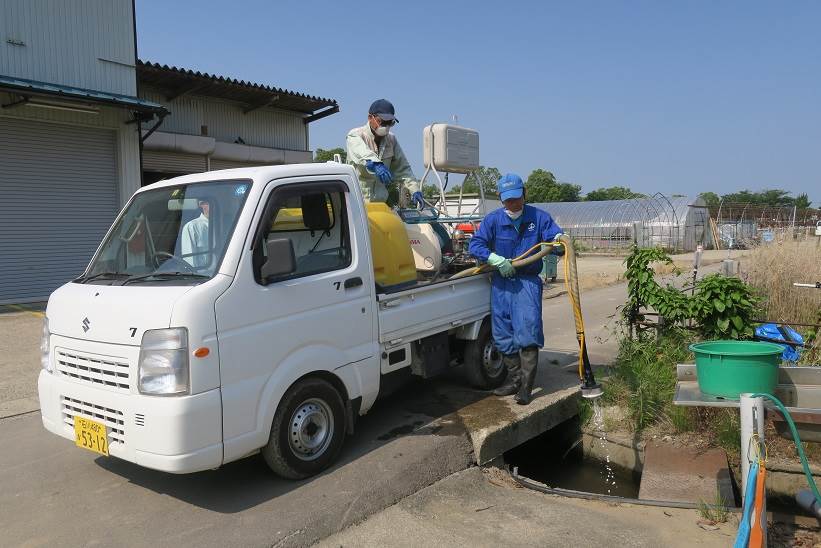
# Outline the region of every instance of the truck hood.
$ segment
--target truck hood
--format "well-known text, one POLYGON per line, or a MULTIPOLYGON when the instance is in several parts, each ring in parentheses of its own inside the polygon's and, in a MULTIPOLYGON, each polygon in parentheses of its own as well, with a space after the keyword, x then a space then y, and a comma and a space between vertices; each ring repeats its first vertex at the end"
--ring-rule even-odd
POLYGON ((58 289, 50 296, 46 313, 51 334, 97 342, 139 346, 145 330, 169 327, 174 304, 182 296, 195 286, 114 286, 68 283, 58 289))

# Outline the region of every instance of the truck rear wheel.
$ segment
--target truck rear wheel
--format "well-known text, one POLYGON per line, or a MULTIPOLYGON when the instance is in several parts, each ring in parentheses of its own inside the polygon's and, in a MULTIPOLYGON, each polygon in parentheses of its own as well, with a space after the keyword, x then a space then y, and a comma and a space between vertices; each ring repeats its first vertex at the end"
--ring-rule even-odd
POLYGON ((303 479, 317 474, 331 465, 338 455, 343 444, 346 432, 345 410, 342 396, 329 382, 318 378, 307 378, 296 383, 288 390, 279 405, 275 414, 268 443, 262 450, 263 455, 270 468, 277 474, 288 479, 303 479))
POLYGON ((472 386, 482 389, 492 389, 501 386, 507 375, 507 370, 503 362, 501 353, 494 346, 489 322, 485 321, 480 328, 477 340, 467 341, 464 352, 464 370, 468 381, 472 386))

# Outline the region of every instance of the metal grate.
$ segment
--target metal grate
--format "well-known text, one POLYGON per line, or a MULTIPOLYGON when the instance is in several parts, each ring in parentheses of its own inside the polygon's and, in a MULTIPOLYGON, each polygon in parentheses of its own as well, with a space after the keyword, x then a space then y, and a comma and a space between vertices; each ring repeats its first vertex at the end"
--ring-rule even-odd
POLYGON ((79 416, 103 423, 107 428, 109 440, 109 445, 115 444, 125 445, 124 417, 121 411, 94 404, 65 396, 61 396, 63 421, 73 427, 74 423, 74 417, 79 416))
POLYGON ((117 391, 129 392, 129 366, 127 361, 121 358, 84 353, 66 349, 56 348, 56 369, 65 375, 83 382, 104 386, 117 391))

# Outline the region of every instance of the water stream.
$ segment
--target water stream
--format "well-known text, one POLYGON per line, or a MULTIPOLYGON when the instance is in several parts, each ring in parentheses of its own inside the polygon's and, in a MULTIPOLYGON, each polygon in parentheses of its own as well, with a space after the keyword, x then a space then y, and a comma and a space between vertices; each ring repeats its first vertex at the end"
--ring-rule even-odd
POLYGON ((593 413, 592 422, 595 436, 602 451, 606 456, 604 461, 602 461, 602 468, 600 472, 604 485, 607 494, 612 494, 611 491, 617 488, 616 476, 610 461, 610 456, 608 450, 608 446, 604 421, 603 409, 599 398, 592 399, 593 409, 593 413))

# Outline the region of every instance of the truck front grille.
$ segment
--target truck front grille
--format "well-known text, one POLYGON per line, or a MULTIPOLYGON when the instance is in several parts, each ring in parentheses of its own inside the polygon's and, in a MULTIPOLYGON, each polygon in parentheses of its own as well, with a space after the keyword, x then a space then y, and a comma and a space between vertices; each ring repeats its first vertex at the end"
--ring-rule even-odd
POLYGON ((64 422, 73 428, 75 416, 87 418, 104 424, 107 428, 109 439, 109 444, 125 444, 124 417, 123 412, 99 405, 94 404, 77 399, 61 395, 62 413, 64 422))
POLYGON ((55 349, 56 357, 56 369, 63 374, 80 382, 102 386, 116 391, 129 393, 129 365, 126 359, 116 357, 104 356, 60 348, 55 349))

